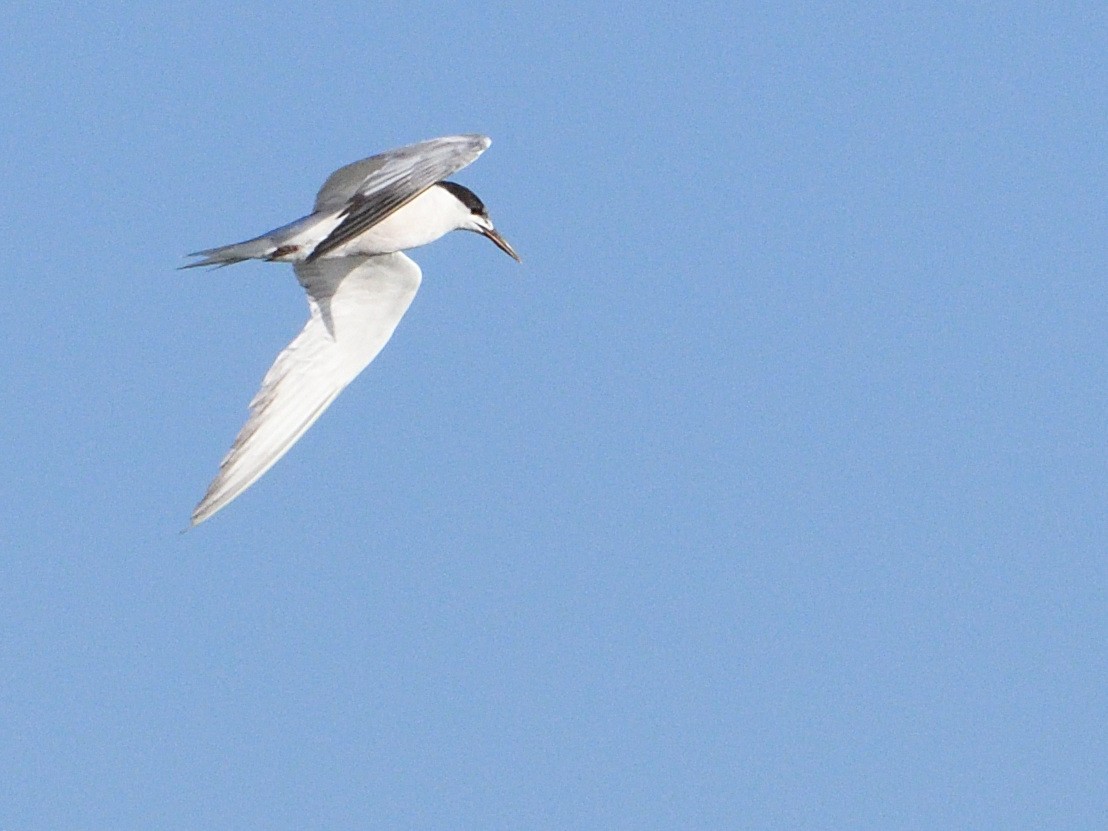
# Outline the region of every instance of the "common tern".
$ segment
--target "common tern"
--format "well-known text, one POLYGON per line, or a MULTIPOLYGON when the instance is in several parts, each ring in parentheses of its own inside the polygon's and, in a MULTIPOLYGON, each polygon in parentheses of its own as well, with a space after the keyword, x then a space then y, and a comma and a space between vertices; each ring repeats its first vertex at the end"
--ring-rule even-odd
POLYGON ((307 292, 310 317, 302 330, 277 357, 251 402, 249 416, 205 494, 192 513, 192 526, 203 522, 244 492, 289 450, 343 390, 381 351, 410 305, 421 282, 421 269, 403 251, 433 242, 453 229, 481 233, 518 262, 520 257, 494 227, 481 200, 466 187, 444 179, 474 161, 492 142, 483 135, 458 135, 431 140, 392 150, 342 167, 329 176, 319 191, 311 214, 253 239, 188 255, 201 258, 182 268, 229 265, 251 259, 292 263, 297 279, 307 292))

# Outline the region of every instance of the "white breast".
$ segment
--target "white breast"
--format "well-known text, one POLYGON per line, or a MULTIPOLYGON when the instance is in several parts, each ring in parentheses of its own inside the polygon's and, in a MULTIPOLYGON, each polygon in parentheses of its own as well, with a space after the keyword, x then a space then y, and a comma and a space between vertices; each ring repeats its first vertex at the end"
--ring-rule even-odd
POLYGON ((425 245, 466 223, 470 213, 456 198, 443 188, 432 186, 418 197, 348 243, 326 254, 322 258, 397 252, 425 245))

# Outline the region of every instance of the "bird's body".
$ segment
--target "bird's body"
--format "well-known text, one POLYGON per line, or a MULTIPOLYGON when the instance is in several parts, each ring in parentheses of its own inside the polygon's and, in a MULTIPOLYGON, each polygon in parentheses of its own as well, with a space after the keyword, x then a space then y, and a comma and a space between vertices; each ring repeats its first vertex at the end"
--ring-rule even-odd
POLYGON ((372 157, 336 170, 321 187, 312 214, 250 240, 196 253, 202 259, 185 267, 227 265, 250 259, 292 263, 297 277, 308 294, 310 317, 305 327, 278 357, 251 403, 251 414, 191 518, 195 526, 236 498, 281 458, 341 392, 380 352, 409 306, 421 282, 420 268, 401 251, 427 244, 455 229, 479 232, 516 259, 520 259, 493 226, 480 200, 465 187, 442 179, 473 161, 490 143, 486 137, 470 135, 435 139, 372 157))
MULTIPOLYGON (((382 254, 408 250, 425 245, 456 229, 471 216, 470 211, 446 188, 436 183, 402 206, 356 236, 321 254, 319 258, 382 254)), ((220 253, 244 259, 262 259, 273 262, 303 262, 343 224, 343 211, 315 212, 251 240, 197 253, 207 259, 187 266, 220 265, 225 263, 210 258, 220 253)))

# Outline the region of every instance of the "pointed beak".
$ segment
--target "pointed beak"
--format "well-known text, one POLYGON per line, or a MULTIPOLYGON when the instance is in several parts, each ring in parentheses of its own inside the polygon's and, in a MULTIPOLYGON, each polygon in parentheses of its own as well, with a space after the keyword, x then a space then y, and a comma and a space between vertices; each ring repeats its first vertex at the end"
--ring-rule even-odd
POLYGON ((480 233, 489 239, 503 251, 521 264, 522 260, 512 247, 499 233, 491 224, 488 228, 481 228, 480 233))

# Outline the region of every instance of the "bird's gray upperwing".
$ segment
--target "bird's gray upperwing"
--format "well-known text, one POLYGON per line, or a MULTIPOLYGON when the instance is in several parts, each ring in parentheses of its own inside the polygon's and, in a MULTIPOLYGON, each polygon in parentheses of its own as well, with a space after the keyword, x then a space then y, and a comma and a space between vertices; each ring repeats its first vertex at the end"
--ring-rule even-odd
POLYGON ((294 265, 297 276, 309 295, 310 318, 302 330, 280 354, 265 376, 250 405, 250 416, 222 462, 218 473, 192 515, 192 525, 201 523, 240 495, 286 453, 344 389, 381 351, 410 305, 422 280, 419 266, 401 252, 386 255, 342 257, 294 265))
POLYGON ((308 259, 312 261, 346 243, 391 214, 433 185, 473 162, 492 143, 488 137, 472 134, 438 138, 400 148, 350 164, 332 173, 318 193, 314 208, 314 212, 341 211, 341 220, 338 226, 315 247, 308 259))

